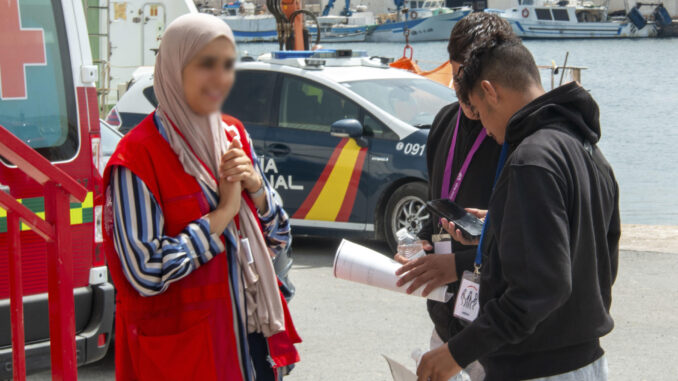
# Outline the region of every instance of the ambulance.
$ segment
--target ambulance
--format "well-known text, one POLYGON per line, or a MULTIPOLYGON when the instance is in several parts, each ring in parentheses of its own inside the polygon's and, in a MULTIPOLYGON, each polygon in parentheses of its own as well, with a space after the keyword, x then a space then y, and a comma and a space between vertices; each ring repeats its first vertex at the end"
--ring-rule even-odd
MULTIPOLYGON (((96 89, 97 67, 93 65, 84 12, 80 0, 2 0, 0 4, 0 124, 86 188, 88 192, 84 202, 70 204, 74 285, 76 343, 77 361, 79 365, 99 360, 106 354, 111 338, 114 313, 114 289, 108 278, 102 246, 101 216, 102 181, 98 171, 100 144, 100 130, 96 89)), ((20 236, 22 250, 26 364, 28 373, 50 367, 50 355, 46 244, 35 232, 22 224, 20 236)), ((10 327, 7 212, 0 208, 0 379, 12 378, 12 355, 10 327)), ((32 211, 44 218, 43 189, 6 160, 0 157, 0 187, 32 211)))

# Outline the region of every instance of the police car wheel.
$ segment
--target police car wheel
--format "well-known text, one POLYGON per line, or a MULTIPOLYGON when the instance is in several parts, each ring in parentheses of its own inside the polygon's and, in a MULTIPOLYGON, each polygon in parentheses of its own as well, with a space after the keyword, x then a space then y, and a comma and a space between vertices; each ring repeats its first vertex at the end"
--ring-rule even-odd
POLYGON ((396 232, 405 227, 415 235, 419 233, 428 221, 430 216, 424 204, 428 198, 428 190, 426 184, 421 182, 413 182, 401 186, 393 193, 386 206, 384 219, 385 235, 388 244, 393 252, 397 252, 397 245, 396 232))

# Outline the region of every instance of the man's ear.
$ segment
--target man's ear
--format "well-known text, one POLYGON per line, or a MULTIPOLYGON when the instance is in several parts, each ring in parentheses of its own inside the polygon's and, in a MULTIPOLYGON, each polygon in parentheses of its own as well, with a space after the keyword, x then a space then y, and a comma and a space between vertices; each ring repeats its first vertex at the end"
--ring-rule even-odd
POLYGON ((492 106, 496 106, 498 102, 498 96, 497 91, 493 84, 487 80, 483 80, 480 84, 483 91, 484 95, 487 99, 487 100, 492 106))

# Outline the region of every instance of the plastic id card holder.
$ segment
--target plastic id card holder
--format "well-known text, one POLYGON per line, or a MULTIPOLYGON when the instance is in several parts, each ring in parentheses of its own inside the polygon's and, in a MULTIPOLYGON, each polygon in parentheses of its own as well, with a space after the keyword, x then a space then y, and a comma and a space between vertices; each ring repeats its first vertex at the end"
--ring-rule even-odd
POLYGON ((241 245, 241 249, 245 251, 246 259, 247 257, 248 264, 252 264, 254 261, 251 249, 248 238, 242 238, 240 241, 241 245))
POLYGON ((432 239, 434 247, 434 254, 452 254, 452 240, 450 234, 432 234, 432 239))
POLYGON ((478 317, 480 306, 479 297, 480 279, 480 275, 469 271, 465 271, 462 276, 461 282, 457 296, 454 309, 454 316, 469 323, 474 321, 478 317))

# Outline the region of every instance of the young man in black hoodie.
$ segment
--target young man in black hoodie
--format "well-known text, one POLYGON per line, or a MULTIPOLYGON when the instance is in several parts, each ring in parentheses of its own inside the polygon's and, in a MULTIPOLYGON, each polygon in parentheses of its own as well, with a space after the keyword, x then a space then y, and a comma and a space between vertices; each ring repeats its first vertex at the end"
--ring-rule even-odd
MULTIPOLYGON (((429 199, 448 198, 465 207, 487 208, 492 188, 492 184, 501 148, 495 141, 487 136, 477 116, 470 111, 468 106, 456 102, 444 107, 435 118, 429 133, 426 152, 429 181, 429 199)), ((405 265, 398 274, 405 274, 399 283, 404 284, 414 279, 411 292, 425 285, 425 293, 447 284, 455 294, 461 275, 465 270, 472 270, 476 248, 451 241, 438 244, 435 253, 410 262, 396 254, 396 259, 405 265)), ((457 22, 452 30, 447 48, 453 71, 458 70, 473 45, 494 38, 510 38, 515 36, 509 23, 497 15, 480 12, 470 15, 457 22)), ((464 327, 453 315, 453 300, 447 303, 427 300, 428 312, 434 324, 434 330, 431 342, 431 349, 443 345, 464 327)), ((431 218, 419 235, 428 250, 434 249, 432 236, 443 232, 437 219, 431 218)), ((482 370, 479 365, 468 370, 473 380, 482 380, 482 370)))
MULTIPOLYGON (((618 188, 612 169, 596 145, 600 137, 599 110, 591 95, 576 83, 567 84, 546 94, 542 88, 538 70, 530 53, 519 41, 498 39, 475 46, 459 74, 457 91, 462 101, 468 101, 491 136, 503 146, 505 161, 491 197, 479 263, 480 312, 473 322, 448 342, 448 346, 428 353, 423 358, 417 373, 420 381, 444 381, 478 358, 485 368, 487 381, 535 379, 592 381, 607 379, 607 367, 599 339, 613 329, 613 322, 609 312, 611 301, 611 288, 617 273, 620 224, 618 205, 618 188)), ((453 234, 457 231, 451 223, 447 228, 453 234)))

